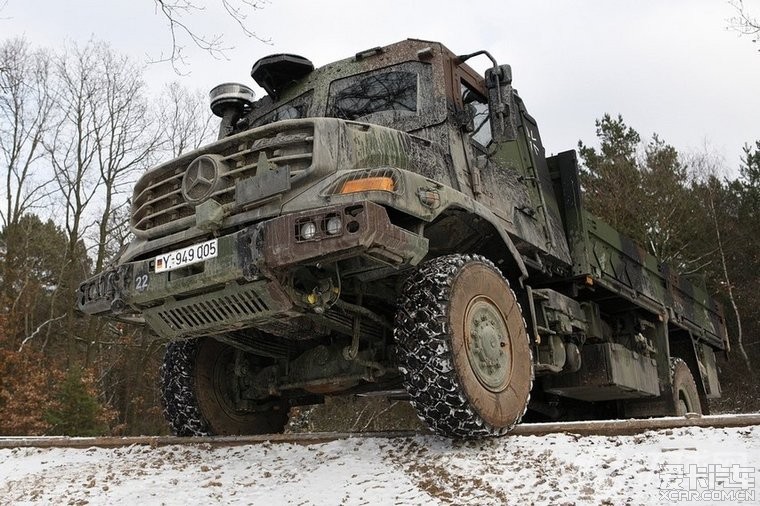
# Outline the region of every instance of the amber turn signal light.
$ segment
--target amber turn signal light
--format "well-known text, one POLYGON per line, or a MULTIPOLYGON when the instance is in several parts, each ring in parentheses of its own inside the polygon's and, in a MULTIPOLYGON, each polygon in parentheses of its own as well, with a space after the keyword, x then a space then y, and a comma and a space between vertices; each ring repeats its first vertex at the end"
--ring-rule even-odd
POLYGON ((345 181, 339 193, 344 194, 365 191, 384 191, 393 192, 395 189, 395 183, 391 177, 370 177, 366 178, 345 181))

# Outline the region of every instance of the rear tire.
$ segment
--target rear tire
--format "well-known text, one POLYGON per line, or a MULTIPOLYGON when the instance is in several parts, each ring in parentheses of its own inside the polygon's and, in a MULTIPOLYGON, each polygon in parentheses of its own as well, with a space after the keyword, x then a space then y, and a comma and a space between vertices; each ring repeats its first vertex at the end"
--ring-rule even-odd
POLYGON ((231 435, 273 433, 282 432, 288 417, 287 405, 274 404, 273 409, 254 413, 242 413, 234 409, 230 389, 234 376, 234 348, 209 337, 204 337, 168 343, 161 371, 161 383, 164 414, 172 433, 178 436, 231 435))
POLYGON ((488 260, 479 256, 449 255, 428 261, 405 283, 396 318, 394 335, 398 346, 398 360, 404 383, 419 417, 437 433, 449 437, 467 438, 500 435, 509 431, 525 413, 532 384, 532 358, 524 320, 514 293, 498 269, 488 260))
POLYGON ((689 413, 693 413, 702 414, 703 412, 700 401, 698 390, 693 376, 686 362, 679 358, 672 358, 671 364, 672 393, 676 416, 683 416, 689 413))
POLYGON ((693 413, 702 414, 702 405, 699 400, 699 393, 696 383, 689 367, 684 361, 679 358, 672 358, 670 361, 670 376, 673 387, 673 402, 675 406, 675 416, 683 416, 687 413, 693 413))

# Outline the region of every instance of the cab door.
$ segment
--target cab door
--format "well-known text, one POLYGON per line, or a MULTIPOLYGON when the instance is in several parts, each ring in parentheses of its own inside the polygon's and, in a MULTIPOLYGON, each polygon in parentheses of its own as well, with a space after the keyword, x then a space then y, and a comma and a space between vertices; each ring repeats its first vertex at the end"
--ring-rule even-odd
POLYGON ((532 249, 544 254, 548 254, 563 263, 569 263, 570 257, 564 232, 536 123, 525 110, 521 100, 515 94, 510 113, 516 116, 517 134, 516 139, 497 142, 493 139, 490 120, 490 111, 483 79, 460 68, 460 73, 454 73, 459 90, 461 127, 474 197, 502 219, 506 229, 518 245, 523 244, 526 252, 532 249))
POLYGON ((493 155, 497 147, 492 139, 489 107, 482 78, 465 71, 460 67, 459 72, 455 72, 455 89, 457 94, 460 126, 473 196, 503 220, 506 228, 511 235, 516 232, 513 219, 514 207, 525 205, 525 192, 517 171, 507 170, 496 163, 493 155))

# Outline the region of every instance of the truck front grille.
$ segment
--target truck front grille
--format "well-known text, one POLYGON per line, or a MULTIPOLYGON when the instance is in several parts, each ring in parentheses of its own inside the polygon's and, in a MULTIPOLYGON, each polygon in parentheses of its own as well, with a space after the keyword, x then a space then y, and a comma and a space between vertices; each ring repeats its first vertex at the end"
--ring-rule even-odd
POLYGON ((314 124, 308 120, 282 122, 259 128, 221 140, 201 150, 190 153, 151 170, 140 179, 135 188, 132 207, 131 223, 137 235, 158 236, 188 228, 195 224, 194 215, 196 202, 188 202, 183 193, 183 179, 190 164, 201 155, 212 155, 222 168, 214 181, 212 192, 205 199, 213 199, 224 206, 226 212, 235 207, 235 187, 241 181, 256 176, 260 160, 266 158, 268 169, 289 166, 291 182, 313 167, 314 124))

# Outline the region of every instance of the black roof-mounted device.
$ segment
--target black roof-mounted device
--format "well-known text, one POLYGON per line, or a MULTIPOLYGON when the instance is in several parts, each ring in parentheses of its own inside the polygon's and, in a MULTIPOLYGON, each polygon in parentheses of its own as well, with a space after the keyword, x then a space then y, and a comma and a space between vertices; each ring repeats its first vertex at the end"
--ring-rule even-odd
POLYGON ((314 67, 311 61, 301 56, 289 54, 277 54, 262 58, 255 63, 251 71, 251 75, 255 82, 265 90, 270 97, 277 99, 279 94, 314 70, 314 67))

